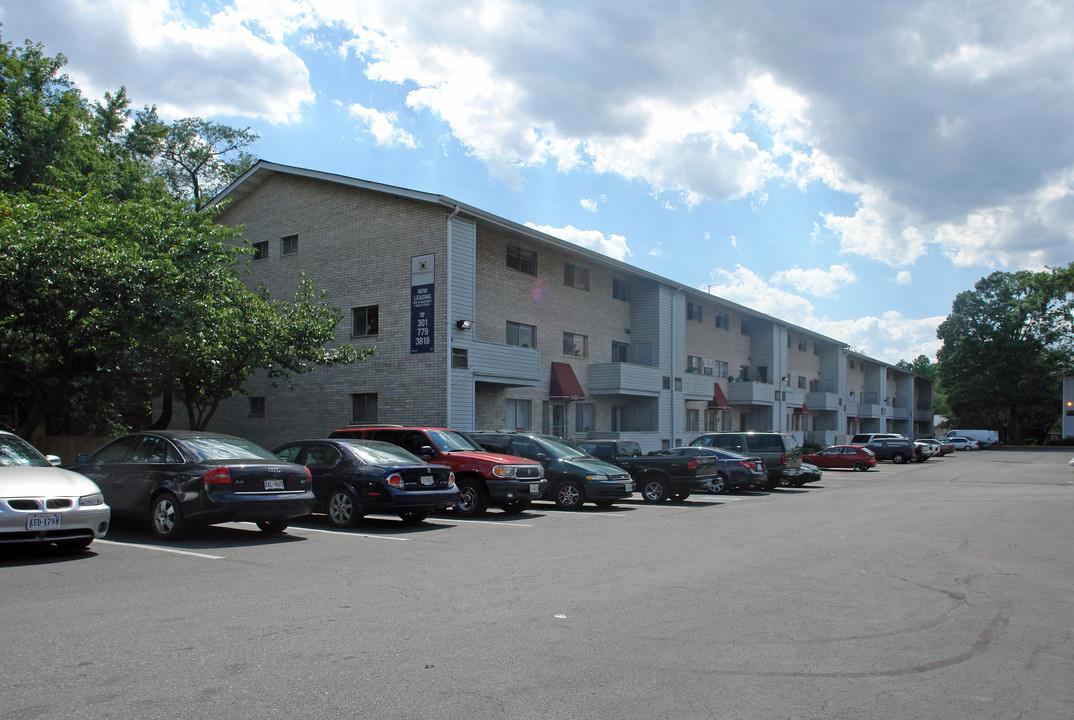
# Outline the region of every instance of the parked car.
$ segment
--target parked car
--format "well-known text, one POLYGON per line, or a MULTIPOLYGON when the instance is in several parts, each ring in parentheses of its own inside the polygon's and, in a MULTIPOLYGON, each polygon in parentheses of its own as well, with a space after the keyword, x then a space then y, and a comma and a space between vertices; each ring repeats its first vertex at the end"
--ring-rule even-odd
POLYGON ((747 456, 762 458, 768 474, 768 489, 773 488, 784 483, 784 475, 793 484, 794 478, 800 470, 801 460, 801 447, 791 434, 776 432, 754 432, 714 432, 701 434, 689 444, 693 446, 716 447, 747 456))
POLYGON ((849 444, 861 446, 866 445, 874 440, 881 439, 908 439, 905 435, 894 433, 860 433, 854 435, 851 439, 849 444))
POLYGON ((949 429, 943 438, 953 437, 961 437, 976 441, 979 445, 979 449, 984 449, 999 443, 999 434, 997 430, 977 429, 949 429))
POLYGON ((969 438, 957 436, 946 437, 947 442, 951 443, 955 450, 977 450, 981 448, 979 442, 969 438))
POLYGON ((832 445, 816 453, 803 455, 802 459, 803 463, 808 463, 820 468, 845 468, 857 471, 865 471, 876 466, 878 458, 870 448, 851 445, 832 445))
POLYGON ((79 456, 77 465, 72 468, 96 482, 114 513, 147 519, 158 538, 170 540, 182 537, 192 526, 237 521, 255 522, 263 532, 282 533, 293 519, 310 513, 315 503, 310 472, 303 466, 283 461, 266 449, 248 440, 224 434, 196 431, 135 432, 110 442, 89 457, 79 456))
POLYGON ((87 547, 94 539, 104 537, 108 531, 111 513, 99 488, 88 478, 78 473, 57 467, 60 458, 43 455, 30 443, 11 433, 0 431, 0 544, 22 543, 37 544, 50 544, 63 549, 79 549, 87 547))
POLYGON ((311 474, 316 503, 313 512, 324 512, 333 526, 347 528, 357 526, 366 514, 396 514, 406 523, 421 523, 432 512, 443 510, 456 505, 459 496, 453 472, 448 466, 427 464, 399 446, 381 441, 326 439, 301 441, 286 444, 273 451, 283 460, 305 465, 311 474))
POLYGON ((939 446, 919 440, 915 440, 914 443, 918 448, 920 448, 923 454, 928 457, 935 457, 940 455, 940 450, 939 446))
POLYGON ((464 517, 476 517, 484 514, 492 502, 506 512, 520 512, 528 508, 533 500, 543 496, 548 484, 542 466, 535 461, 516 456, 488 452, 463 434, 450 429, 415 426, 358 426, 342 428, 329 433, 331 438, 371 439, 394 443, 428 463, 448 466, 454 471, 459 494, 455 512, 464 517))
POLYGON ((822 469, 810 463, 803 461, 799 477, 801 481, 797 484, 800 486, 806 483, 817 482, 822 479, 822 469))
POLYGON ((727 493, 733 490, 758 490, 764 488, 767 482, 768 475, 762 459, 758 457, 749 457, 718 448, 695 446, 685 446, 662 451, 661 454, 686 456, 711 455, 717 459, 718 467, 717 477, 713 482, 709 492, 720 494, 727 493))
POLYGON ((922 462, 928 459, 920 447, 910 440, 904 439, 877 439, 864 446, 873 452, 878 460, 889 460, 897 464, 913 461, 922 462))
POLYGON ((630 498, 635 490, 635 482, 627 471, 592 456, 583 450, 557 437, 534 433, 502 431, 498 432, 477 431, 466 434, 487 451, 524 457, 541 463, 548 486, 543 499, 554 501, 559 508, 572 510, 581 508, 585 502, 591 502, 600 507, 612 506, 615 501, 630 498))
POLYGON ((694 491, 709 491, 717 475, 717 462, 715 458, 702 456, 688 458, 678 457, 664 457, 655 455, 643 456, 639 444, 630 440, 599 440, 579 442, 578 446, 589 454, 626 470, 635 481, 637 488, 645 502, 659 503, 674 499, 678 501, 685 500, 694 491))
POLYGON ((952 444, 942 439, 928 438, 923 438, 916 441, 916 442, 930 445, 935 448, 934 456, 941 456, 954 452, 955 448, 952 444))

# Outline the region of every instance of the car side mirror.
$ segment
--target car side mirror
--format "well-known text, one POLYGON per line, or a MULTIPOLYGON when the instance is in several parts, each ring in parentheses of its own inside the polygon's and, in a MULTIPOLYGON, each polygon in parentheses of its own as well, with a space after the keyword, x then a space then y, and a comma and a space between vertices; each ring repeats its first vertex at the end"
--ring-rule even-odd
POLYGON ((89 462, 89 456, 85 454, 78 454, 76 460, 77 464, 85 464, 89 462))
POLYGON ((60 457, 56 455, 46 455, 45 457, 52 466, 58 467, 62 465, 62 462, 60 457))
POLYGON ((427 458, 436 457, 436 454, 432 447, 428 445, 420 447, 419 456, 423 458, 427 458))

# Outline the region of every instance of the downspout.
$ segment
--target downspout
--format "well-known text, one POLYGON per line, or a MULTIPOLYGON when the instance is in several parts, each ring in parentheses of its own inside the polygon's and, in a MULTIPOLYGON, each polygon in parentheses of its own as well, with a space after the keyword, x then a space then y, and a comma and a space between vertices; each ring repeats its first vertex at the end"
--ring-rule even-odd
POLYGON ((451 364, 452 354, 452 333, 451 329, 453 325, 452 312, 452 287, 453 283, 452 272, 452 220, 460 211, 460 205, 455 205, 454 209, 447 219, 446 230, 446 255, 445 259, 446 265, 445 275, 446 279, 446 321, 445 325, 446 331, 446 365, 445 426, 449 428, 453 427, 452 414, 452 381, 451 374, 452 368, 451 364))

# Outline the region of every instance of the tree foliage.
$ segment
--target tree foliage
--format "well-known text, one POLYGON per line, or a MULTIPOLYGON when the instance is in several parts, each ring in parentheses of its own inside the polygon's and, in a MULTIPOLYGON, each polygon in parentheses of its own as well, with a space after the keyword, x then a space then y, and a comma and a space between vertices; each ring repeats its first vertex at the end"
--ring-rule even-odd
POLYGON ((944 388, 953 424, 998 429, 1002 437, 1015 444, 1031 439, 1042 443, 1059 414, 1061 397, 1061 376, 1070 370, 1072 284, 1073 266, 1053 273, 1015 272, 996 272, 979 281, 973 290, 958 294, 947 319, 938 327, 937 336, 945 342, 938 353, 939 378, 944 388))
POLYGON ((0 40, 0 277, 5 278, 0 300, 0 398, 17 409, 17 430, 27 436, 49 418, 77 416, 97 425, 117 419, 121 402, 147 409, 153 397, 164 398, 163 426, 170 420, 172 396, 187 405, 190 428, 204 428, 222 400, 232 396, 258 370, 284 379, 320 364, 352 362, 365 355, 348 346, 335 347, 335 329, 341 316, 305 281, 291 303, 246 288, 235 270, 246 250, 236 230, 214 223, 217 211, 197 211, 202 192, 227 183, 253 160, 244 150, 257 135, 194 118, 164 124, 151 106, 133 113, 124 88, 91 106, 61 71, 64 56, 47 57, 38 43, 16 48, 0 40))

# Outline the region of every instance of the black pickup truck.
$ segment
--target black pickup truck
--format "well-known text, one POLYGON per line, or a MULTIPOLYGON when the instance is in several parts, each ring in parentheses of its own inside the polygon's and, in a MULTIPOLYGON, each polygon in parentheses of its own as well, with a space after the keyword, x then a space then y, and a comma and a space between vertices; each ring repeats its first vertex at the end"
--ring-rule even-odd
POLYGON ((684 500, 695 490, 710 490, 718 471, 716 458, 709 457, 643 456, 637 442, 625 440, 578 441, 577 446, 592 456, 613 464, 627 471, 635 481, 637 489, 646 502, 657 503, 672 500, 684 500))

